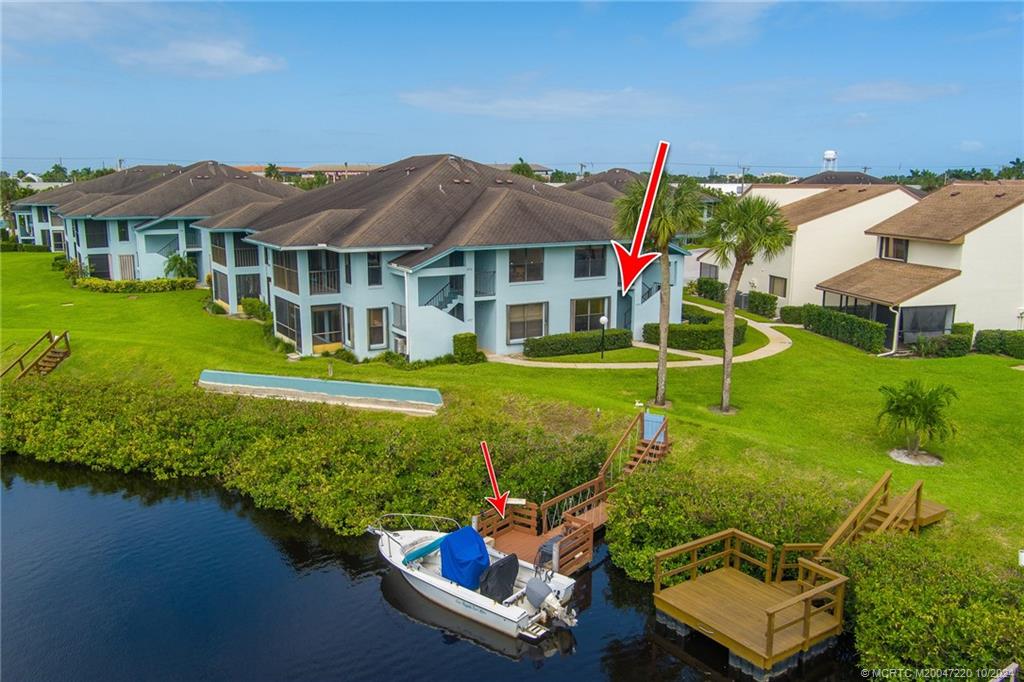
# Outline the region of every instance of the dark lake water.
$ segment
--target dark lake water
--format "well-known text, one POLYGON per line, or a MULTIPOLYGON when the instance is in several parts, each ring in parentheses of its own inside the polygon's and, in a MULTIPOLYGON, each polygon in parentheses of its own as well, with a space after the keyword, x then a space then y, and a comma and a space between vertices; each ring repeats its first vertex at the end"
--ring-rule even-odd
MULTIPOLYGON (((255 509, 250 503, 214 486, 193 482, 166 482, 5 457, 3 466, 0 610, 2 673, 4 680, 190 680, 211 679, 476 680, 480 679, 687 680, 728 678, 723 651, 695 637, 683 651, 654 624, 649 585, 636 584, 605 560, 578 580, 580 625, 544 651, 490 634, 425 602, 378 559, 373 538, 343 539, 278 513, 255 509)), ((849 667, 824 660, 822 669, 804 672, 802 679, 858 680, 849 667)))

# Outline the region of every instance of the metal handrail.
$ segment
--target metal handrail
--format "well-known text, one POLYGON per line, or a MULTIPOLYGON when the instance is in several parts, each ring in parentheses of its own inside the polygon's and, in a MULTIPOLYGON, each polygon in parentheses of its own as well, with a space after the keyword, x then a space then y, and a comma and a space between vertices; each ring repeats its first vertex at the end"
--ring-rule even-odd
POLYGON ((41 343, 44 339, 52 343, 54 338, 51 330, 47 330, 9 365, 0 373, 0 379, 9 372, 17 365, 24 372, 24 358, 41 343))
POLYGON ((657 280, 653 285, 642 282, 641 302, 645 302, 661 290, 661 282, 657 280))
POLYGON ((452 291, 451 282, 448 282, 427 301, 426 305, 432 306, 442 310, 453 298, 452 291))
POLYGON ((442 532, 437 522, 448 522, 455 526, 456 530, 462 527, 454 518, 426 514, 410 513, 396 512, 398 513, 387 513, 379 516, 376 522, 367 527, 367 531, 374 534, 388 537, 389 542, 395 542, 402 548, 401 543, 391 530, 385 527, 385 520, 397 518, 403 520, 409 530, 417 530, 412 524, 412 519, 429 519, 436 533, 437 532, 442 532))

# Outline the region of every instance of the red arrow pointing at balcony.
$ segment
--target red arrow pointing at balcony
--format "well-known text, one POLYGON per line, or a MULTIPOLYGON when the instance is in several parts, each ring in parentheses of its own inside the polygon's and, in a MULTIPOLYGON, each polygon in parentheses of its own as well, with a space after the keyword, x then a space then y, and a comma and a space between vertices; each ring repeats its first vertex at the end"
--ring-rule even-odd
POLYGON ((662 140, 659 144, 644 198, 642 209, 629 252, 617 241, 612 241, 613 249, 618 261, 622 286, 622 295, 626 294, 646 267, 656 260, 662 254, 658 253, 640 254, 651 218, 654 200, 657 194, 666 160, 670 142, 662 140))
POLYGON ((485 500, 491 504, 503 519, 505 516, 505 510, 507 501, 510 491, 505 491, 503 494, 499 493, 499 488, 491 457, 486 441, 482 441, 480 445, 488 473, 493 493, 493 497, 486 497, 485 500))

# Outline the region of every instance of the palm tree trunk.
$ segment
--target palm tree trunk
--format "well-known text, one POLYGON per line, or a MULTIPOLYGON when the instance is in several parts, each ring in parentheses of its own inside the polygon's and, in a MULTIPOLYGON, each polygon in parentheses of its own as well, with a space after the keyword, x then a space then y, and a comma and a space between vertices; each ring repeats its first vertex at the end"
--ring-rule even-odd
POLYGON ((735 301, 739 283, 745 266, 745 261, 737 259, 726 293, 724 304, 724 329, 723 368, 721 410, 725 412, 730 411, 731 395, 731 374, 734 350, 733 345, 735 325, 735 301))
POLYGON ((666 400, 668 335, 671 300, 669 250, 667 244, 661 251, 661 282, 659 328, 659 346, 656 394, 654 404, 662 407, 666 400))

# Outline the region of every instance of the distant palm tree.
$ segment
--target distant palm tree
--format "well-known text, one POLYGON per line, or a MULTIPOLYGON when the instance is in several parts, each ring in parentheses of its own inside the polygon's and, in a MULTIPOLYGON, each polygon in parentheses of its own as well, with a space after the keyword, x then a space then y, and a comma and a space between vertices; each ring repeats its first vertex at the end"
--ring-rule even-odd
MULTIPOLYGON (((702 194, 699 183, 694 178, 686 178, 673 190, 666 175, 663 175, 653 207, 644 247, 645 251, 655 250, 661 253, 660 262, 661 277, 659 331, 659 347, 656 392, 654 404, 665 405, 667 380, 668 331, 671 306, 669 249, 672 243, 681 236, 699 231, 702 226, 702 194)), ((625 195, 615 201, 617 213, 614 228, 616 235, 625 239, 631 239, 635 231, 643 205, 647 182, 646 178, 628 185, 625 195)))
POLYGON ((954 435, 956 431, 956 425, 946 416, 945 411, 958 396, 957 391, 944 383, 927 389, 919 379, 909 379, 900 386, 882 386, 880 390, 884 397, 884 405, 877 418, 878 424, 890 435, 906 435, 908 452, 913 456, 918 453, 923 442, 930 440, 944 440, 954 435))
POLYGON ((734 350, 733 345, 735 334, 735 304, 737 292, 745 267, 759 257, 770 261, 779 255, 792 241, 790 226, 777 203, 760 196, 747 195, 741 198, 727 197, 716 208, 712 217, 706 224, 701 236, 701 243, 708 248, 712 258, 722 267, 735 263, 724 300, 724 338, 721 410, 726 413, 731 410, 731 374, 734 350))
POLYGON ((189 277, 197 277, 197 271, 196 264, 191 260, 179 253, 176 253, 169 256, 166 260, 164 269, 165 275, 182 278, 189 277))
POLYGON ((267 178, 277 180, 281 180, 282 176, 281 172, 279 168, 276 164, 272 163, 268 163, 265 167, 264 172, 264 176, 267 178))

